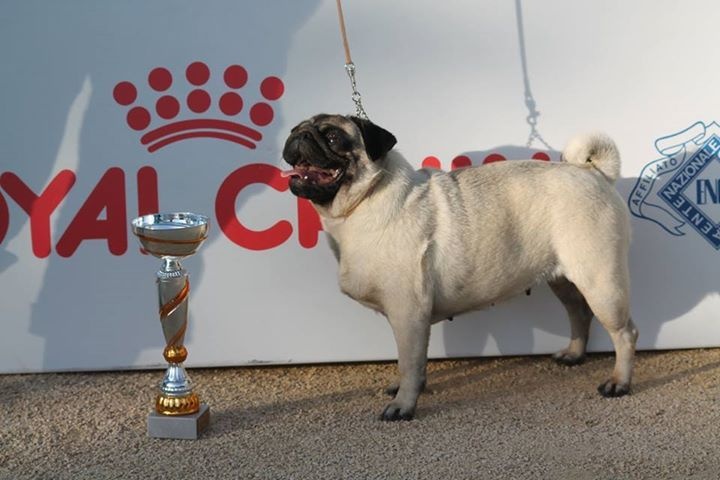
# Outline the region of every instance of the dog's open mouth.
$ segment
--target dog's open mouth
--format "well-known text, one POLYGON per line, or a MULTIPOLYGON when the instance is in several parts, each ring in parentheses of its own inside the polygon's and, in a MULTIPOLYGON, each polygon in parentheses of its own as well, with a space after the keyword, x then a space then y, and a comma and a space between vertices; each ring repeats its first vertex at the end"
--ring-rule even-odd
POLYGON ((310 183, 318 185, 329 185, 339 180, 343 174, 343 169, 339 168, 323 168, 312 165, 306 162, 297 163, 292 170, 285 171, 281 173, 282 177, 290 177, 291 179, 298 179, 310 183))

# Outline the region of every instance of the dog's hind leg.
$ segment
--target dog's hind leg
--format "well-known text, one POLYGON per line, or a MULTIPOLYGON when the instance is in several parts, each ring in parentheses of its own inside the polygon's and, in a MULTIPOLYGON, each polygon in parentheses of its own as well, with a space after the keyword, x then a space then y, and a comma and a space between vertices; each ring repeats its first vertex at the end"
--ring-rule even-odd
POLYGON ((599 394, 606 397, 617 397, 629 393, 631 381, 636 342, 638 337, 638 332, 629 315, 629 280, 627 273, 621 274, 605 271, 591 281, 581 285, 576 282, 577 287, 584 296, 589 306, 598 320, 609 333, 615 349, 615 365, 612 377, 598 387, 599 394))
POLYGON ((547 282, 554 293, 562 303, 566 310, 570 321, 571 329, 571 339, 568 347, 554 354, 553 359, 558 363, 570 366, 579 364, 584 362, 590 324, 593 314, 584 297, 573 283, 563 277, 547 282))
POLYGON ((636 343, 638 336, 638 331, 631 318, 627 316, 624 324, 619 319, 623 317, 616 317, 617 321, 611 317, 607 325, 601 320, 607 329, 610 335, 615 349, 616 359, 613 374, 610 379, 598 386, 598 392, 605 397, 615 397, 622 396, 629 393, 632 374, 636 343))

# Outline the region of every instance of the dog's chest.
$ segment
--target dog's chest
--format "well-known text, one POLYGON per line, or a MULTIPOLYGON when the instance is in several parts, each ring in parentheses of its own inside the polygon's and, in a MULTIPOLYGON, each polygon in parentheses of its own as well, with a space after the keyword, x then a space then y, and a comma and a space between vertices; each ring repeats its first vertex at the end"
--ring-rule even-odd
POLYGON ((375 264, 374 259, 359 254, 346 252, 340 259, 339 266, 339 286, 342 292, 364 305, 377 311, 383 312, 381 293, 383 290, 378 277, 380 270, 380 266, 375 264))
POLYGON ((368 307, 383 313, 381 294, 383 290, 383 270, 388 268, 386 263, 384 268, 382 260, 375 255, 369 254, 373 250, 368 250, 365 245, 360 245, 362 241, 337 243, 331 236, 331 245, 339 264, 338 281, 341 291, 355 300, 368 307))

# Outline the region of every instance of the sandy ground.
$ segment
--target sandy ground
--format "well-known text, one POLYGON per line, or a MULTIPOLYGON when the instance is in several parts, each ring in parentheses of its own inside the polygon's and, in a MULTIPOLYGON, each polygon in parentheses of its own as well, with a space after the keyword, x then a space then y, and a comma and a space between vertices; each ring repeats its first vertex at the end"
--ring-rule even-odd
POLYGON ((382 391, 395 377, 395 364, 367 364, 191 370, 197 391, 211 407, 211 426, 198 441, 147 438, 145 422, 161 371, 0 376, 0 479, 356 479, 459 479, 484 478, 613 479, 720 479, 720 349, 639 353, 632 395, 618 399, 602 399, 594 389, 611 371, 613 360, 611 355, 594 355, 581 367, 556 366, 547 356, 435 361, 429 365, 429 392, 421 397, 415 421, 385 424, 377 419, 387 398, 382 391))

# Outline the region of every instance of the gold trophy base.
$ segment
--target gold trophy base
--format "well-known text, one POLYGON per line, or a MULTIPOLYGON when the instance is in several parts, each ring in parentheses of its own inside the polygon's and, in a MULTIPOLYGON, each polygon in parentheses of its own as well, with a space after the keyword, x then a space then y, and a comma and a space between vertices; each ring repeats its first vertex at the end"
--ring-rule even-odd
POLYGON ((189 395, 182 397, 174 397, 161 394, 157 395, 155 403, 155 409, 157 413, 170 416, 187 415, 197 413, 200 408, 200 404, 199 397, 194 393, 190 393, 189 395))

